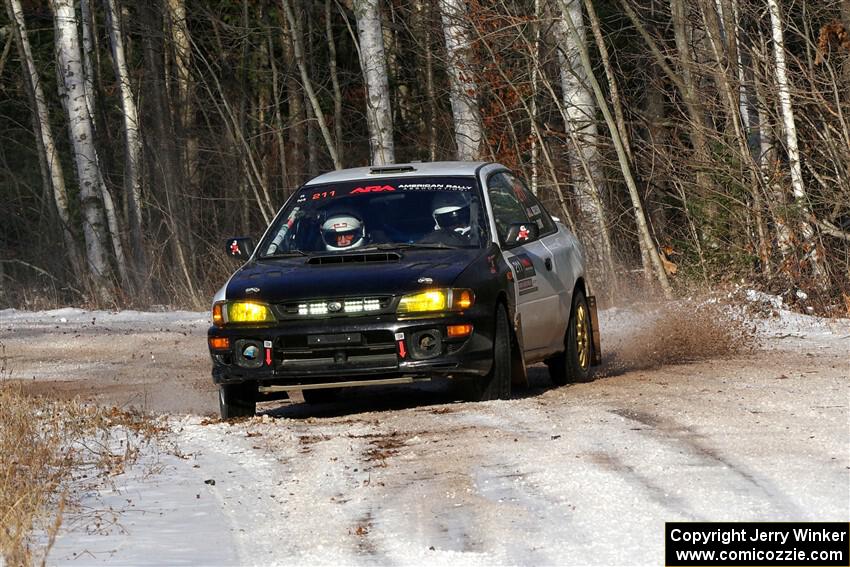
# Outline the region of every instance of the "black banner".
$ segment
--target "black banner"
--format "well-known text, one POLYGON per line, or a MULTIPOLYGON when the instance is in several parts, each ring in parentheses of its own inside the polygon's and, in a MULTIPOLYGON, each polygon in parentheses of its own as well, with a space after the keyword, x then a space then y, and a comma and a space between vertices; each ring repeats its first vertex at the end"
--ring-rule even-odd
POLYGON ((665 524, 665 564, 669 567, 736 566, 742 567, 757 566, 762 567, 775 566, 850 567, 850 524, 838 522, 773 522, 769 523, 701 522, 695 523, 671 522, 665 524))

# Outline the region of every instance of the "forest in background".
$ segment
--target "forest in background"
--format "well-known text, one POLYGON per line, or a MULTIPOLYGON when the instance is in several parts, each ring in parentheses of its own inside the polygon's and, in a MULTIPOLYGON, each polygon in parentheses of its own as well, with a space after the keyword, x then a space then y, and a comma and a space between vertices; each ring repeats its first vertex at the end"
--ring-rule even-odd
POLYGON ((641 293, 673 294, 742 281, 824 314, 847 315, 850 306, 850 0, 132 0, 5 0, 0 16, 0 306, 35 308, 69 304, 104 307, 203 306, 234 267, 222 252, 226 236, 259 235, 293 189, 317 174, 337 168, 418 160, 477 159, 499 161, 521 173, 549 210, 576 231, 589 250, 596 293, 609 299, 641 293))

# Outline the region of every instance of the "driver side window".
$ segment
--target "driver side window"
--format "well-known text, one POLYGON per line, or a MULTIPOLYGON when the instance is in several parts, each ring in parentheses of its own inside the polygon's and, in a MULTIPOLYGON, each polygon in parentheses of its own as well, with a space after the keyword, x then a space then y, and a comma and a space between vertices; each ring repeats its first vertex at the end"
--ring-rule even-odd
POLYGON ((515 193, 513 185, 504 171, 493 175, 488 180, 488 191, 498 235, 500 242, 504 242, 511 224, 526 222, 530 220, 524 207, 515 193))

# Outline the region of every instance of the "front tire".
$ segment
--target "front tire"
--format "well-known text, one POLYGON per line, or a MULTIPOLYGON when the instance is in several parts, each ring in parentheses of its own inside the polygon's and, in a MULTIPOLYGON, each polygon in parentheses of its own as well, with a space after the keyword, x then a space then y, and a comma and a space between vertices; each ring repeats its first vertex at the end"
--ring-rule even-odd
POLYGON ((509 399, 511 395, 511 339, 508 315, 504 305, 500 304, 496 311, 494 336, 493 363, 490 372, 485 376, 470 380, 466 384, 465 398, 471 401, 486 401, 500 399, 509 399))
POLYGON ((556 385, 560 386, 571 382, 576 383, 589 382, 592 378, 591 371, 592 349, 592 331, 589 307, 584 293, 579 289, 574 294, 572 307, 565 342, 565 351, 547 361, 551 380, 556 385))
POLYGON ((257 384, 253 382, 247 382, 238 384, 223 384, 219 386, 219 392, 220 414, 222 419, 230 419, 246 417, 254 417, 256 410, 257 392, 258 394, 257 384))

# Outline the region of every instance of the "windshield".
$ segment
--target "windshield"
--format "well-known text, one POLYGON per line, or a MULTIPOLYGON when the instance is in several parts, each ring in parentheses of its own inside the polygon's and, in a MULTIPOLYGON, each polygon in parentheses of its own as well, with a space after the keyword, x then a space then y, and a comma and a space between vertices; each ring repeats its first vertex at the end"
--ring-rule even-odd
POLYGON ((388 178, 350 181, 302 188, 276 219, 259 249, 261 258, 280 255, 325 253, 401 247, 450 248, 480 248, 485 241, 484 217, 474 177, 424 177, 420 178, 388 178))

